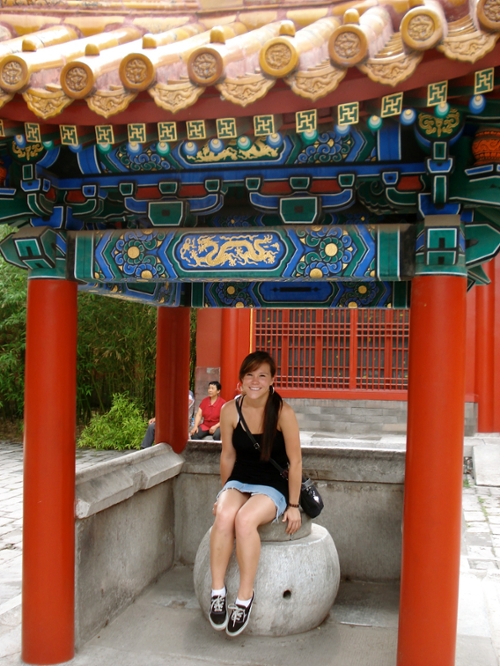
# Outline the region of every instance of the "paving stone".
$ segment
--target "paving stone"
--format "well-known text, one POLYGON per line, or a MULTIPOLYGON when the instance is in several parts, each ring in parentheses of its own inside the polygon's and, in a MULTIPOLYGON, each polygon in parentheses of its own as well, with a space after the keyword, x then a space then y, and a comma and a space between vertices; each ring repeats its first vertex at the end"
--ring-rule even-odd
POLYGON ((476 559, 495 559, 495 555, 492 547, 478 546, 468 546, 467 550, 469 557, 472 557, 476 559))
POLYGON ((16 544, 22 542, 22 534, 17 531, 14 532, 10 534, 7 534, 4 538, 6 543, 11 543, 16 544))
POLYGON ((464 518, 466 522, 479 521, 486 520, 486 518, 482 512, 480 511, 464 511, 464 518))
POLYGON ((9 549, 2 549, 4 550, 0 550, 0 561, 3 562, 7 561, 15 557, 21 551, 17 551, 9 549))
POLYGON ((495 559, 490 561, 486 560, 481 560, 469 558, 469 563, 472 569, 482 570, 485 571, 498 570, 498 565, 495 559))
POLYGON ((477 546, 490 547, 492 544, 491 538, 492 539, 490 532, 481 532, 471 533, 468 529, 465 536, 466 546, 477 546))
POLYGON ((490 532, 490 528, 486 520, 485 519, 483 523, 478 522, 470 522, 467 528, 469 532, 473 533, 477 533, 481 532, 488 533, 490 532))

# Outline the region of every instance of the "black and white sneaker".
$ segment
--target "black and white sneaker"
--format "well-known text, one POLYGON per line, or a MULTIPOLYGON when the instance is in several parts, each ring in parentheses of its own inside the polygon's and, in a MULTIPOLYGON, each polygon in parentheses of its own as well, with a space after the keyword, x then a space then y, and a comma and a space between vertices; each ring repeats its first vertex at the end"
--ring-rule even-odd
POLYGON ((249 604, 247 607, 237 604, 229 606, 230 613, 226 631, 229 636, 236 636, 243 632, 249 621, 250 616, 253 603, 254 596, 253 594, 249 604))
POLYGON ((226 606, 226 594, 222 595, 211 596, 209 620, 213 628, 218 631, 226 629, 228 622, 228 616, 226 606))

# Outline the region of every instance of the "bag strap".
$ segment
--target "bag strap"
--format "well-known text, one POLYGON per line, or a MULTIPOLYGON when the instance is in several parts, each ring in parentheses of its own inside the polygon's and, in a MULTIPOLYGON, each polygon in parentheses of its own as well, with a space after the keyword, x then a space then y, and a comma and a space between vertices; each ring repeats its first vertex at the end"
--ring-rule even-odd
MULTIPOLYGON (((256 440, 254 436, 249 429, 247 424, 242 413, 241 404, 243 400, 243 394, 240 399, 236 398, 235 401, 236 406, 240 421, 243 429, 251 441, 255 449, 260 450, 260 446, 256 440)), ((282 476, 285 471, 273 458, 269 458, 269 461, 280 473, 282 476)))

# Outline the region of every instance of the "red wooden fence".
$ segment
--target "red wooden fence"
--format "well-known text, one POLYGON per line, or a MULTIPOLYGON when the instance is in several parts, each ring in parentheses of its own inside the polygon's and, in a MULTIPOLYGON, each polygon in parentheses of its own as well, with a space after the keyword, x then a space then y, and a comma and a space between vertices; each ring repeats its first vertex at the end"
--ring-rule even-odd
POLYGON ((254 349, 263 349, 269 351, 277 361, 278 371, 275 384, 285 396, 291 397, 338 398, 379 397, 383 399, 402 399, 406 398, 407 378, 409 310, 344 309, 316 310, 307 309, 293 310, 255 310, 253 329, 254 349))

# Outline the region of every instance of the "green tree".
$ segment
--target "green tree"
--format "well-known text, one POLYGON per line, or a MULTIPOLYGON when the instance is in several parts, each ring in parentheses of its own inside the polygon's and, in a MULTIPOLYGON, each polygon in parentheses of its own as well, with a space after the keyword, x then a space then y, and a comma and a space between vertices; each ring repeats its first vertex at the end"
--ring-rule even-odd
MULTIPOLYGON (((22 418, 24 398, 24 381, 26 330, 26 306, 27 272, 7 263, 0 254, 0 415, 4 418, 9 420, 22 418)), ((0 240, 7 236, 10 230, 6 225, 0 225, 0 240)))
POLYGON ((156 337, 156 308, 136 303, 81 292, 78 297, 78 409, 79 421, 87 422, 94 411, 104 412, 110 409, 113 395, 126 392, 149 415, 154 414, 156 337))

